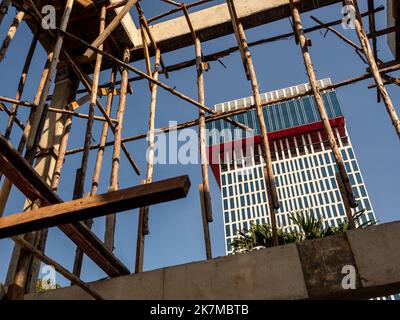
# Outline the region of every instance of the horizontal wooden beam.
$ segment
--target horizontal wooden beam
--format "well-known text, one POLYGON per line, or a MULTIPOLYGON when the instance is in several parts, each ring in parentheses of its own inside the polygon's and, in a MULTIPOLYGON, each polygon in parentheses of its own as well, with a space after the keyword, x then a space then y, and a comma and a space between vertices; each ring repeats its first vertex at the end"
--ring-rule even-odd
POLYGON ((117 191, 48 206, 26 212, 11 215, 6 217, 0 218, 0 239, 35 231, 50 227, 94 218, 136 208, 148 206, 177 199, 186 197, 190 187, 190 181, 188 176, 181 176, 134 187, 117 191))
MULTIPOLYGON (((33 201, 39 199, 41 200, 43 206, 63 202, 61 198, 46 184, 29 164, 11 145, 4 137, 0 135, 0 171, 29 199, 33 201)), ((90 230, 89 230, 82 221, 77 223, 67 224, 58 227, 90 258, 105 272, 111 277, 129 274, 130 272, 105 246, 103 242, 90 230)))

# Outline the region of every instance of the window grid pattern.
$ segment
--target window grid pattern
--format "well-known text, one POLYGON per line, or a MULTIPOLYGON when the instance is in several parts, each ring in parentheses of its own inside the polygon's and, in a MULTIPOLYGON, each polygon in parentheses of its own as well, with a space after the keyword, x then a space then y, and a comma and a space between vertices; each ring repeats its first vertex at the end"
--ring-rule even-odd
MULTIPOLYGON (((325 226, 338 226, 346 217, 344 206, 335 178, 336 165, 325 136, 322 131, 290 138, 275 140, 271 142, 273 158, 273 166, 281 208, 276 212, 278 227, 290 230, 295 229, 289 217, 289 212, 304 209, 312 209, 315 217, 322 217, 325 226)), ((265 190, 263 169, 264 163, 259 144, 246 150, 247 154, 240 147, 230 156, 222 154, 220 166, 222 202, 225 228, 226 250, 228 254, 232 252, 231 243, 237 236, 238 231, 249 228, 251 223, 259 224, 269 223, 268 202, 265 190)), ((376 220, 356 157, 344 126, 334 130, 357 201, 361 209, 367 209, 361 221, 376 220)))
MULTIPOLYGON (((314 96, 306 96, 305 97, 270 105, 263 108, 264 116, 268 132, 273 132, 286 129, 318 122, 321 121, 314 96)), ((250 133, 242 130, 223 120, 219 120, 207 123, 208 135, 208 145, 215 145, 245 138, 251 136, 260 135, 260 130, 255 108, 242 114, 231 117, 237 121, 245 124, 254 130, 250 133)), ((335 90, 328 90, 321 93, 327 110, 328 116, 331 119, 343 116, 335 90)), ((308 85, 301 85, 294 87, 288 88, 260 95, 261 99, 263 103, 283 97, 289 97, 309 90, 308 85)), ((217 105, 215 109, 220 112, 236 110, 254 105, 253 97, 250 97, 217 105)), ((322 80, 320 86, 328 84, 327 80, 322 80)))

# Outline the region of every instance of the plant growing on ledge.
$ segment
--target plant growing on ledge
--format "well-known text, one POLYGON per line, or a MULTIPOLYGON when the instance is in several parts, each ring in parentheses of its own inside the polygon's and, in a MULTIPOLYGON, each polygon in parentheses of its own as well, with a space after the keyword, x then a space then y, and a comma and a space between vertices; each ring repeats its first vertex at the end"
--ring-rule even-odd
MULTIPOLYGON (((343 221, 339 226, 329 226, 325 227, 323 223, 323 218, 317 218, 311 209, 309 210, 303 210, 292 212, 290 214, 290 218, 295 227, 295 231, 290 231, 282 229, 278 229, 278 239, 280 245, 325 237, 345 232, 350 229, 347 220, 343 221)), ((242 230, 238 232, 238 238, 231 243, 235 253, 249 252, 255 249, 273 247, 272 234, 272 228, 267 224, 252 224, 248 230, 242 230)), ((361 228, 376 224, 378 222, 369 220, 365 222, 362 222, 362 218, 366 210, 364 209, 354 214, 354 218, 357 228, 361 228)))

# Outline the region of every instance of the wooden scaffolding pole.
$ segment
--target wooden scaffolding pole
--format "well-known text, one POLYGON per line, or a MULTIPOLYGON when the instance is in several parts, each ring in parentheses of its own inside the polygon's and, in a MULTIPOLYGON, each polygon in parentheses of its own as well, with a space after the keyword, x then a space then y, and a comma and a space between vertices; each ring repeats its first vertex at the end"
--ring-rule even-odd
MULTIPOLYGON (((206 255, 207 259, 212 259, 212 251, 209 228, 209 223, 213 221, 213 217, 209 182, 206 138, 205 113, 203 110, 199 110, 199 148, 200 152, 202 176, 203 182, 200 189, 200 197, 204 235, 206 255)), ((205 64, 202 60, 202 52, 200 39, 196 36, 195 43, 195 49, 197 62, 196 66, 197 72, 197 78, 199 102, 203 104, 205 103, 204 83, 204 69, 205 64)))
MULTIPOLYGON (((209 229, 209 223, 213 221, 213 216, 210 192, 208 169, 207 149, 205 119, 206 115, 204 111, 199 109, 199 117, 198 121, 199 125, 199 147, 201 164, 202 178, 202 183, 199 187, 200 203, 204 235, 206 256, 207 260, 212 259, 212 250, 209 229)), ((198 95, 198 102, 205 105, 204 76, 204 71, 207 71, 208 65, 203 60, 203 54, 200 37, 199 39, 192 24, 188 10, 185 4, 182 4, 181 7, 189 27, 191 31, 192 39, 195 45, 195 53, 197 77, 198 95)))
MULTIPOLYGON (((236 46, 230 48, 207 55, 203 56, 203 61, 206 62, 219 61, 220 59, 238 51, 240 47, 236 46)), ((248 44, 249 47, 258 46, 269 43, 281 40, 285 40, 290 37, 294 36, 294 32, 287 33, 271 37, 264 38, 256 41, 250 42, 248 44)), ((164 67, 167 72, 173 72, 197 65, 196 64, 196 59, 186 61, 182 62, 172 65, 164 67)), ((304 33, 308 33, 320 30, 327 27, 331 27, 342 23, 342 19, 339 20, 331 21, 322 25, 319 24, 315 26, 308 28, 304 29, 304 33)), ((365 12, 361 14, 362 17, 369 16, 385 9, 383 6, 379 6, 370 11, 365 12)), ((387 33, 388 29, 368 35, 369 38, 379 36, 387 33)), ((129 82, 145 80, 145 78, 141 76, 136 76, 129 79, 129 82)), ((82 93, 87 92, 86 89, 80 89, 77 93, 82 93)), ((99 87, 107 87, 110 83, 105 83, 99 87)), ((117 81, 116 85, 121 82, 117 81)), ((164 73, 164 69, 160 73, 164 73)), ((393 27, 394 30, 397 27, 393 27)), ((189 8, 188 4, 186 7, 189 8)))
MULTIPOLYGON (((347 79, 328 85, 323 88, 324 91, 343 87, 366 80, 372 77, 371 73, 366 73, 361 75, 347 79)), ((206 116, 206 122, 216 121, 228 116, 234 116, 245 113, 256 108, 255 104, 250 106, 232 111, 221 112, 215 115, 210 115, 206 116)), ((165 127, 158 129, 159 132, 168 133, 168 132, 196 126, 198 125, 198 119, 194 119, 192 120, 180 123, 174 126, 165 127)), ((289 97, 283 97, 271 100, 271 101, 263 103, 263 106, 267 106, 303 97, 312 94, 311 89, 306 91, 289 97)), ((147 137, 147 133, 142 133, 137 135, 123 138, 122 141, 126 143, 143 139, 147 137)), ((400 63, 392 66, 380 69, 380 73, 384 74, 395 71, 400 70, 400 63)), ((71 155, 83 152, 83 147, 67 150, 67 155, 71 155)), ((104 147, 109 147, 113 146, 114 141, 107 141, 104 147)), ((94 150, 99 148, 99 144, 93 144, 89 149, 94 150)))
MULTIPOLYGON (((7 294, 10 300, 21 299, 26 292, 25 288, 27 279, 29 272, 29 268, 31 256, 30 252, 22 247, 20 250, 18 258, 16 264, 16 269, 12 283, 9 286, 7 294)), ((27 243, 32 244, 35 239, 35 235, 34 231, 26 234, 22 237, 27 243)), ((32 207, 31 205, 32 210, 38 209, 40 206, 40 200, 38 200, 33 202, 32 207)))
POLYGON ((317 84, 317 78, 312 63, 310 54, 308 48, 308 42, 304 34, 299 11, 296 4, 293 3, 293 0, 290 0, 292 17, 293 18, 294 28, 296 32, 305 65, 309 79, 312 92, 315 97, 319 113, 328 137, 329 144, 335 158, 343 184, 344 184, 349 205, 353 208, 357 208, 357 203, 353 193, 352 187, 346 171, 344 163, 332 129, 322 97, 317 84))
MULTIPOLYGON (((30 47, 28 51, 20 78, 18 85, 17 90, 15 97, 16 101, 17 100, 21 99, 25 86, 26 81, 31 64, 33 56, 35 52, 40 32, 39 28, 34 34, 30 47)), ((11 114, 8 121, 4 135, 7 140, 10 138, 15 120, 16 120, 18 111, 18 104, 13 104, 11 108, 11 114)), ((0 217, 1 215, 1 209, 0 211, 0 217)), ((1 180, 1 173, 0 178, 1 180)))
MULTIPOLYGON (((89 159, 89 149, 91 141, 92 131, 94 120, 96 103, 97 99, 98 91, 99 78, 102 64, 102 56, 99 54, 97 54, 92 83, 92 90, 91 92, 88 118, 85 135, 84 146, 84 151, 82 156, 78 186, 77 193, 77 198, 82 198, 84 193, 84 187, 86 175, 87 168, 89 159)), ((99 34, 103 33, 105 28, 106 10, 104 4, 101 9, 100 18, 99 34)), ((99 47, 102 51, 103 48, 102 43, 99 47)))
MULTIPOLYGON (((33 146, 33 137, 36 135, 39 121, 44 110, 48 94, 55 75, 57 66, 59 59, 63 43, 63 34, 59 33, 53 50, 53 55, 49 73, 44 86, 35 114, 34 120, 32 124, 31 130, 31 134, 29 138, 27 143, 27 147, 30 148, 33 146)), ((69 20, 75 0, 67 0, 64 11, 61 23, 60 29, 64 31, 67 29, 68 24, 69 20)))
MULTIPOLYGON (((120 24, 125 15, 129 13, 130 9, 135 5, 138 0, 128 0, 124 7, 122 9, 113 20, 112 20, 104 31, 104 32, 100 34, 97 38, 92 44, 95 47, 99 48, 111 34, 114 29, 120 24)), ((87 50, 84 54, 85 58, 89 59, 94 53, 92 50, 88 49, 87 50)))
POLYGON ((18 11, 9 29, 6 37, 0 49, 0 63, 5 57, 8 49, 12 41, 13 40, 18 28, 20 25, 25 15, 25 11, 18 11))
MULTIPOLYGON (((7 179, 5 179, 2 186, 0 190, 0 217, 3 215, 10 193, 12 187, 12 183, 7 179)), ((31 111, 23 133, 20 140, 18 147, 18 153, 22 154, 27 140, 30 133, 31 123, 33 120, 35 110, 31 108, 31 111)), ((52 52, 48 56, 44 69, 41 76, 34 100, 34 103, 38 102, 41 93, 43 89, 45 81, 47 77, 49 70, 52 57, 52 52)))
MULTIPOLYGON (((84 195, 84 188, 87 168, 89 160, 90 147, 93 127, 95 110, 98 92, 99 79, 101 70, 102 62, 102 56, 99 54, 97 54, 93 77, 92 85, 92 89, 90 99, 89 113, 89 117, 86 128, 84 146, 84 151, 82 156, 81 165, 79 173, 77 188, 77 192, 74 196, 77 198, 82 198, 84 195)), ((83 253, 81 249, 77 246, 75 257, 73 271, 74 274, 79 277, 81 272, 83 260, 83 253)), ((99 36, 103 33, 105 29, 106 19, 106 6, 102 5, 100 13, 99 36)), ((85 223, 88 227, 90 229, 92 225, 92 219, 85 221, 85 223)), ((103 50, 103 44, 99 45, 99 49, 103 50)), ((108 115, 110 114, 108 111, 108 115)))
MULTIPOLYGON (((93 174, 91 187, 91 191, 90 195, 92 196, 97 194, 100 179, 100 175, 104 156, 104 151, 108 133, 109 125, 106 121, 103 125, 98 151, 96 159, 94 172, 93 174)), ((110 81, 111 85, 108 92, 107 98, 106 109, 106 113, 110 116, 112 108, 114 95, 113 92, 115 87, 114 83, 116 79, 116 73, 117 71, 115 67, 111 71, 110 81)))
MULTIPOLYGON (((108 122, 104 122, 101 135, 100 142, 100 147, 99 147, 96 159, 94 171, 92 178, 90 197, 97 194, 100 179, 100 175, 103 161, 105 147, 103 146, 106 142, 109 126, 108 122)), ((110 116, 112 107, 114 94, 114 81, 115 83, 117 69, 113 67, 111 74, 110 82, 111 84, 107 97, 106 112, 110 116)), ((80 276, 82 268, 83 256, 84 252, 77 247, 73 269, 73 273, 77 276, 80 276)), ((93 222, 92 218, 86 221, 87 228, 91 229, 93 222)))
MULTIPOLYGON (((129 71, 125 68, 123 68, 122 75, 122 81, 121 86, 120 97, 117 114, 117 118, 118 124, 115 129, 115 138, 114 149, 112 159, 112 165, 110 179, 109 192, 118 190, 119 177, 120 159, 120 154, 122 142, 122 136, 123 120, 125 111, 129 71)), ((114 241, 116 221, 116 214, 111 214, 106 217, 105 238, 105 244, 108 249, 113 252, 114 246, 114 241)), ((125 49, 123 59, 126 64, 130 61, 130 53, 129 49, 125 49)))
MULTIPOLYGON (((153 181, 154 163, 155 124, 155 120, 157 100, 158 85, 149 81, 149 85, 151 93, 150 109, 149 116, 148 145, 147 168, 146 180, 142 181, 143 184, 151 183, 153 181)), ((135 273, 143 272, 144 254, 145 236, 149 234, 149 228, 148 224, 149 216, 149 207, 141 207, 139 210, 136 252, 135 265, 135 273)), ((161 52, 158 48, 156 49, 154 65, 154 71, 152 71, 149 51, 144 26, 141 26, 143 45, 146 64, 148 74, 153 78, 158 80, 161 61, 161 52)))
MULTIPOLYGON (((47 256, 41 251, 37 249, 24 239, 19 236, 17 236, 12 238, 13 241, 24 249, 28 251, 33 255, 39 260, 46 264, 54 267, 54 269, 67 279, 73 283, 80 287, 89 294, 96 300, 105 300, 100 294, 93 290, 90 286, 74 275, 55 261, 47 256)), ((16 298, 23 299, 23 290, 19 290, 18 295, 13 294, 13 296, 9 296, 9 299, 14 299, 16 298)))
POLYGON ((3 0, 0 4, 0 26, 2 22, 4 17, 7 13, 12 1, 10 0, 3 0))
MULTIPOLYGON (((191 98, 162 82, 154 79, 139 69, 130 65, 129 63, 122 61, 114 56, 91 45, 85 41, 74 35, 59 28, 56 28, 59 32, 65 35, 69 38, 96 52, 101 54, 107 59, 118 65, 131 71, 153 83, 157 84, 160 87, 181 99, 203 110, 212 114, 216 114, 217 112, 210 108, 206 106, 200 104, 195 100, 191 98)), ((251 130, 248 127, 236 121, 229 118, 224 118, 224 120, 230 123, 235 126, 244 130, 251 130)))
MULTIPOLYGON (((17 90, 15 97, 16 100, 20 100, 22 96, 25 86, 26 81, 31 64, 33 56, 35 52, 39 37, 40 33, 40 28, 34 34, 30 47, 28 51, 20 78, 18 85, 17 90)), ((4 136, 8 140, 10 137, 15 119, 17 117, 18 109, 18 104, 13 104, 11 108, 12 115, 9 119, 4 136)))
POLYGON ((267 191, 270 219, 273 237, 273 244, 278 246, 278 234, 275 210, 279 208, 279 202, 275 183, 275 179, 272 164, 272 160, 266 125, 263 113, 262 103, 260 96, 259 87, 254 66, 247 42, 244 30, 242 23, 238 19, 233 0, 227 0, 228 7, 230 12, 232 22, 238 44, 241 49, 242 58, 245 65, 246 73, 251 82, 254 100, 256 106, 257 116, 260 127, 262 142, 261 146, 264 160, 265 160, 264 174, 267 191))
POLYGON ((356 0, 344 0, 349 4, 356 8, 357 12, 357 18, 354 22, 355 29, 365 56, 367 59, 369 65, 370 71, 372 74, 379 93, 385 105, 390 118, 398 136, 400 139, 400 121, 393 104, 391 99, 386 89, 378 68, 376 60, 367 36, 360 21, 358 8, 356 0))

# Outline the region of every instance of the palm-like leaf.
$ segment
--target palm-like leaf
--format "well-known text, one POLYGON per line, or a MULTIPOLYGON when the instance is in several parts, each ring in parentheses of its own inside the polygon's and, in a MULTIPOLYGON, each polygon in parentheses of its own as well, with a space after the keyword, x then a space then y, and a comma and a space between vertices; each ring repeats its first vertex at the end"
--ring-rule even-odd
MULTIPOLYGON (((332 226, 324 227, 322 218, 316 218, 312 210, 301 210, 299 211, 290 213, 290 218, 294 224, 298 227, 299 231, 286 231, 282 229, 278 229, 278 239, 280 245, 307 240, 316 239, 345 232, 349 229, 349 225, 346 220, 337 226, 332 226)), ((251 251, 258 247, 273 247, 272 232, 271 227, 267 224, 251 224, 249 230, 243 230, 238 232, 238 237, 231 244, 233 248, 234 252, 246 252, 251 251)), ((362 218, 366 210, 364 209, 354 214, 354 218, 357 228, 361 228, 376 224, 376 221, 370 221, 362 222, 362 218)))

